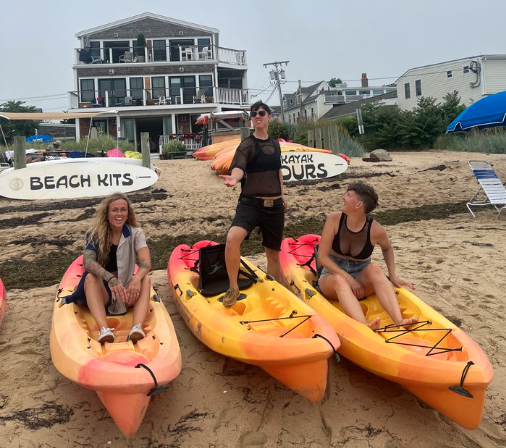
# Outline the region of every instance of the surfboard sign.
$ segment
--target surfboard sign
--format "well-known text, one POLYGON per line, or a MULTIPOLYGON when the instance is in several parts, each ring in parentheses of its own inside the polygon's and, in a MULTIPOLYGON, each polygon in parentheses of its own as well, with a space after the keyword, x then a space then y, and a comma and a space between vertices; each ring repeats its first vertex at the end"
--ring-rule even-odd
POLYGON ((155 170, 143 167, 141 160, 121 158, 90 158, 88 159, 62 159, 28 164, 26 168, 18 169, 11 168, 4 171, 0 174, 0 195, 12 199, 32 200, 41 199, 71 199, 87 197, 103 197, 116 192, 126 193, 143 189, 151 186, 157 181, 158 176, 155 170))
POLYGON ((321 180, 333 177, 343 173, 348 167, 348 163, 341 157, 333 154, 305 151, 295 151, 293 152, 281 153, 281 160, 282 164, 281 169, 284 182, 288 182, 308 180, 321 180))

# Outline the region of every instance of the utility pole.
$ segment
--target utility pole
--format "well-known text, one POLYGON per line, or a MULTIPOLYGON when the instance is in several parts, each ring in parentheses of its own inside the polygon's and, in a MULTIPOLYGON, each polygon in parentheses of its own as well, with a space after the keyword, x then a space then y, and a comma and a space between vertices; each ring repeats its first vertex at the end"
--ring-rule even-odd
POLYGON ((278 89, 280 102, 281 114, 281 121, 284 122, 284 110, 282 94, 281 87, 281 82, 285 82, 286 77, 285 72, 282 67, 284 63, 286 67, 289 61, 274 61, 276 62, 262 64, 266 67, 270 65, 274 65, 274 69, 270 71, 270 76, 271 82, 274 82, 278 89))

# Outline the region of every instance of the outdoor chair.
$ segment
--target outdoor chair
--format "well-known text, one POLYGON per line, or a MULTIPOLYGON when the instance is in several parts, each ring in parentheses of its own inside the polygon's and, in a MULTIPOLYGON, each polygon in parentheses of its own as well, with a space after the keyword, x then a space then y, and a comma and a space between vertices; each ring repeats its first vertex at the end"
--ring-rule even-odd
POLYGON ((121 64, 121 62, 125 63, 136 62, 137 58, 134 58, 133 56, 133 52, 127 51, 125 51, 123 55, 119 57, 119 61, 121 64))
POLYGON ((480 188, 467 204, 467 207, 473 216, 476 217, 470 207, 473 206, 492 205, 498 212, 497 219, 506 207, 506 189, 490 164, 485 161, 475 160, 470 160, 468 163, 473 173, 480 184, 480 188))
POLYGON ((205 59, 203 60, 211 59, 211 52, 209 48, 209 47, 206 46, 202 48, 202 49, 199 53, 199 59, 205 59))
POLYGON ((101 64, 103 62, 101 58, 100 57, 91 55, 90 58, 91 56, 91 64, 101 64))
POLYGON ((189 61, 193 60, 193 49, 190 47, 185 47, 183 51, 183 55, 184 59, 183 60, 189 61))
POLYGON ((205 97, 206 97, 205 93, 205 89, 198 89, 196 94, 193 98, 193 103, 205 103, 205 97))

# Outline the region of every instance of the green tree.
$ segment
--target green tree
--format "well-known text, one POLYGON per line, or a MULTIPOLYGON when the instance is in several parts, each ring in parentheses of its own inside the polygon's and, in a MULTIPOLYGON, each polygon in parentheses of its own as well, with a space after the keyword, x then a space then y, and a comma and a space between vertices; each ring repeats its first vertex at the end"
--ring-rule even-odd
POLYGON ((343 83, 341 79, 342 78, 331 78, 328 82, 329 86, 334 87, 339 84, 341 84, 343 83))
MULTIPOLYGON (((0 118, 0 125, 1 125, 6 139, 9 143, 13 141, 14 136, 30 136, 34 134, 39 124, 37 121, 23 120, 16 121, 8 120, 4 118, 0 118)), ((0 111, 7 112, 18 112, 22 113, 35 112, 36 108, 33 106, 24 106, 25 103, 21 101, 9 101, 0 105, 0 111)))
POLYGON ((268 132, 270 137, 275 139, 282 138, 286 140, 292 139, 294 132, 294 130, 290 124, 281 122, 280 120, 272 120, 269 125, 269 129, 268 132))

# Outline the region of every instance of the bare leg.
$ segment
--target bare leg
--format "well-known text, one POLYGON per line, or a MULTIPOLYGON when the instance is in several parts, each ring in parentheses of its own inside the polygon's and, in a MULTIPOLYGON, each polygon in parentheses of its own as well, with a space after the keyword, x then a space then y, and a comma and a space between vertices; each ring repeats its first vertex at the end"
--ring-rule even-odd
POLYGON ((375 263, 371 263, 357 276, 357 280, 363 285, 365 289, 369 289, 368 286, 372 285, 373 290, 382 306, 392 319, 396 325, 408 325, 417 322, 417 318, 404 319, 401 313, 392 285, 388 280, 380 266, 375 263))
POLYGON ((147 314, 149 306, 150 292, 151 284, 149 276, 144 276, 141 282, 141 287, 139 297, 134 304, 133 319, 133 326, 138 325, 142 326, 147 314))
POLYGON ((90 273, 87 274, 84 284, 84 288, 88 307, 92 315, 96 322, 99 329, 103 327, 107 328, 107 323, 105 305, 108 303, 109 297, 104 285, 102 279, 90 273))
POLYGON ((345 279, 338 275, 334 274, 326 274, 320 278, 319 283, 321 292, 330 300, 338 300, 345 314, 358 321, 368 326, 372 329, 378 329, 380 324, 380 320, 378 317, 372 321, 368 322, 365 316, 358 300, 353 293, 349 284, 345 279))
POLYGON ((267 262, 267 274, 269 274, 276 279, 276 281, 285 286, 284 280, 281 275, 280 262, 280 257, 279 259, 280 252, 276 250, 270 249, 265 246, 265 250, 267 262))
POLYGON ((240 227, 234 226, 228 231, 225 252, 225 258, 228 277, 229 277, 230 289, 238 291, 238 274, 240 266, 240 245, 247 235, 247 231, 240 227))

